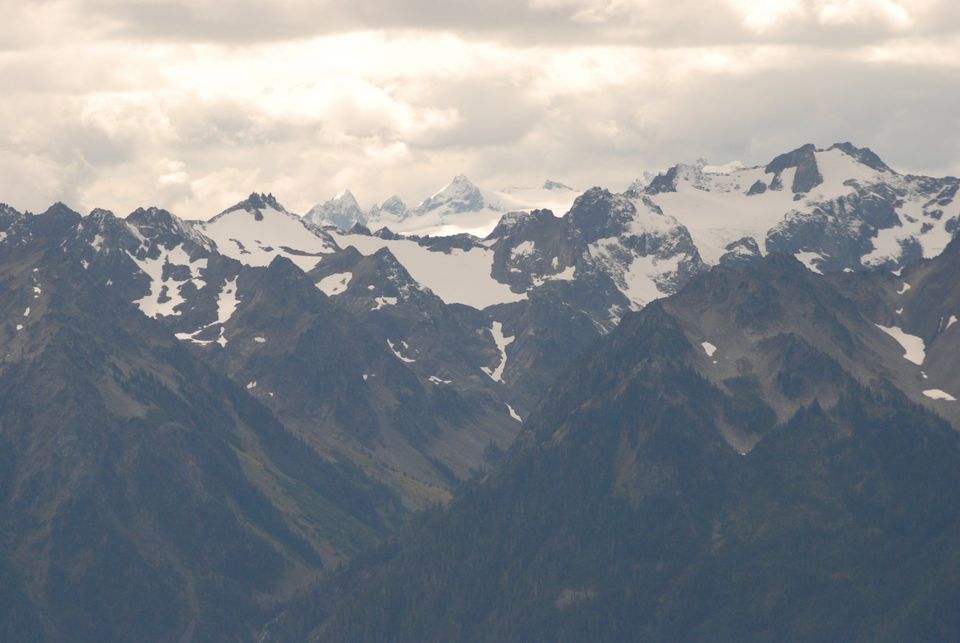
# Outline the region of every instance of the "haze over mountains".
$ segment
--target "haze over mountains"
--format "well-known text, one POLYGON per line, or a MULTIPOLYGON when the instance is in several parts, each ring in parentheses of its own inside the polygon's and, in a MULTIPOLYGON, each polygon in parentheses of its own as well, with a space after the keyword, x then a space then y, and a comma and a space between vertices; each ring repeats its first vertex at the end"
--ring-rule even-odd
POLYGON ((187 221, 154 206, 120 217, 101 209, 82 216, 61 203, 36 216, 0 207, 0 543, 0 633, 12 640, 303 640, 568 640, 800 638, 950 638, 960 632, 953 607, 960 598, 960 556, 953 539, 960 517, 960 322, 960 180, 898 174, 870 150, 843 142, 824 149, 807 144, 758 166, 681 164, 639 179, 622 193, 595 186, 580 192, 551 180, 540 187, 487 191, 461 176, 415 207, 394 198, 364 210, 349 191, 298 216, 273 195, 255 194, 206 221, 187 221), (394 545, 336 575, 337 567, 392 536, 394 545), (400 528, 412 512, 450 502, 400 528))
POLYGON ((497 191, 481 189, 462 174, 455 177, 450 183, 414 207, 409 207, 396 195, 366 211, 361 208, 352 192, 344 191, 330 200, 312 207, 304 216, 305 220, 316 225, 333 225, 343 230, 350 230, 356 223, 372 229, 387 227, 394 232, 407 234, 444 235, 463 233, 485 236, 496 224, 504 213, 517 210, 550 209, 558 213, 567 212, 578 192, 561 183, 548 180, 539 188, 512 187, 497 191))

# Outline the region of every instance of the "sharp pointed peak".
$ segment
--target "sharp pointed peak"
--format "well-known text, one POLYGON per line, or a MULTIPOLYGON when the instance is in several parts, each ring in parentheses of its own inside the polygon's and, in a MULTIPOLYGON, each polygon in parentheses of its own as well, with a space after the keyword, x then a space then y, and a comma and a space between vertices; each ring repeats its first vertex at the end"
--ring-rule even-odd
POLYGON ((280 204, 272 193, 258 193, 254 192, 249 195, 247 199, 243 202, 259 209, 266 207, 273 207, 279 210, 285 210, 280 204))
POLYGON ((461 191, 465 189, 473 190, 478 189, 477 185, 463 173, 460 173, 455 176, 442 188, 433 195, 434 196, 450 191, 456 190, 461 191))
POLYGON ((52 216, 68 216, 72 218, 83 218, 80 214, 62 202, 61 201, 57 201, 44 211, 41 215, 52 216))
POLYGON ((228 211, 243 209, 250 211, 255 210, 260 210, 268 208, 273 208, 282 211, 286 211, 284 207, 280 204, 275 196, 271 193, 262 193, 252 192, 248 197, 228 209, 228 211))
POLYGON ((357 200, 355 196, 350 189, 343 189, 336 194, 330 201, 333 202, 344 202, 356 204, 357 200))

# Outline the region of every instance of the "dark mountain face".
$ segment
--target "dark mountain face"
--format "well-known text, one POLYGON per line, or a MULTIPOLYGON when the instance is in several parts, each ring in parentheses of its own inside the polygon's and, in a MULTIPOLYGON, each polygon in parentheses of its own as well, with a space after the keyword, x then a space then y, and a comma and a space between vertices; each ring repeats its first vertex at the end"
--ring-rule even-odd
POLYGON ((795 193, 806 193, 823 182, 823 177, 819 171, 815 155, 815 145, 807 144, 788 153, 777 156, 765 167, 765 172, 775 174, 772 183, 773 190, 782 187, 782 172, 789 168, 795 168, 791 189, 795 193))
MULTIPOLYGON (((630 316, 554 386, 528 422, 502 467, 482 483, 471 486, 447 510, 430 514, 386 553, 386 560, 361 566, 363 583, 350 576, 342 582, 355 593, 344 602, 319 589, 311 608, 333 616, 312 629, 317 640, 784 640, 845 640, 952 639, 960 634, 960 622, 951 606, 959 599, 960 549, 953 535, 960 524, 960 443, 956 430, 891 385, 876 328, 832 285, 788 259, 772 257, 745 271, 718 269, 696 280, 678 295, 630 316)), ((294 640, 312 627, 296 610, 273 625, 273 636, 294 640)))
POLYGON ((955 400, 960 397, 960 371, 957 367, 957 356, 960 349, 960 287, 957 277, 960 272, 960 240, 955 238, 939 256, 910 265, 897 273, 874 273, 857 278, 847 274, 834 275, 829 280, 872 321, 900 337, 899 341, 890 340, 886 343, 894 353, 899 353, 901 358, 892 362, 899 367, 899 377, 891 377, 898 387, 916 402, 929 406, 956 426, 960 426, 960 408, 955 400))
MULTIPOLYGON (((432 345, 454 347, 467 332, 439 306, 436 316, 425 320, 423 307, 406 306, 398 299, 408 297, 400 292, 390 295, 385 283, 374 296, 364 297, 368 312, 386 297, 398 300, 381 314, 353 315, 336 306, 312 282, 323 278, 318 274, 308 277, 286 260, 276 259, 267 269, 248 269, 240 275, 238 286, 242 299, 225 327, 225 346, 211 350, 210 358, 323 452, 337 453, 357 463, 373 476, 388 482, 413 507, 446 499, 449 490, 483 460, 483 450, 492 442, 508 447, 519 426, 481 384, 482 372, 453 386, 450 372, 457 368, 455 357, 434 354, 432 345), (427 323, 422 332, 406 332, 427 323)), ((362 279, 362 268, 357 268, 356 278, 362 279)), ((373 293, 363 287, 358 293, 373 293)), ((427 297, 423 292, 410 297, 427 297)))
MULTIPOLYGON (((488 317, 471 308, 449 306, 416 283, 389 252, 363 257, 354 251, 329 257, 310 279, 289 261, 276 261, 268 267, 249 267, 216 251, 214 244, 195 227, 159 209, 139 209, 124 220, 102 210, 84 218, 72 212, 58 226, 37 238, 59 239, 69 248, 84 276, 162 322, 200 359, 213 365, 265 405, 289 428, 328 457, 344 458, 396 490, 410 508, 448 499, 450 490, 484 463, 489 447, 496 451, 508 447, 520 425, 503 400, 502 385, 491 381, 480 367, 502 359, 492 340, 482 335, 491 326, 488 317), (319 287, 325 275, 342 270, 355 270, 365 286, 342 295, 342 306, 334 306, 319 287)), ((51 227, 40 217, 31 217, 10 238, 11 245, 34 243, 26 225, 51 227)), ((258 203, 276 209, 275 200, 255 195, 229 212, 252 216, 248 210, 258 203)), ((527 411, 533 400, 506 392, 517 408, 527 411)))
POLYGON ((0 532, 4 601, 0 620, 6 640, 117 640, 246 639, 269 605, 382 533, 398 513, 395 498, 345 463, 320 459, 280 425, 271 413, 236 385, 199 362, 162 325, 147 318, 82 268, 83 247, 63 243, 63 231, 80 224, 79 214, 56 210, 30 219, 32 244, 0 247, 0 308, 3 320, 0 369, 0 464, 0 532))

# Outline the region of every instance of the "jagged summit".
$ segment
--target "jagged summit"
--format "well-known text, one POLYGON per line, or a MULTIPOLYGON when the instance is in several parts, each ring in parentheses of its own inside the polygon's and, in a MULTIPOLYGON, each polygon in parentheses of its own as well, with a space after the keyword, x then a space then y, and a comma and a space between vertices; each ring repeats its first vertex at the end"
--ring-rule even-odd
POLYGON ((567 185, 549 180, 540 187, 510 187, 499 190, 490 190, 476 184, 461 172, 432 195, 411 207, 399 195, 393 195, 380 204, 375 204, 367 210, 363 210, 348 190, 332 199, 311 208, 303 218, 308 222, 319 227, 333 226, 344 232, 349 231, 357 222, 372 230, 388 226, 395 234, 419 236, 447 236, 466 233, 479 237, 487 236, 497 224, 503 214, 512 211, 530 211, 538 209, 549 209, 559 215, 568 211, 578 193, 567 185))
POLYGON ((349 230, 356 223, 366 224, 367 214, 362 210, 351 190, 343 190, 331 199, 310 209, 304 216, 305 221, 318 226, 332 225, 344 230, 349 230))
POLYGON ((395 195, 389 198, 379 206, 379 211, 389 213, 402 219, 409 215, 409 208, 399 196, 395 195))
POLYGON ((44 229, 52 229, 55 227, 71 227, 82 221, 82 215, 63 203, 58 201, 52 205, 44 212, 30 219, 32 226, 38 227, 44 229))
POLYGON ((262 210, 271 209, 286 213, 288 212, 278 201, 272 193, 259 193, 253 192, 247 198, 228 208, 209 220, 210 223, 225 215, 233 212, 244 211, 253 214, 258 221, 262 219, 262 210))
MULTIPOLYGON (((95 208, 89 212, 86 219, 92 222, 99 222, 112 220, 117 218, 113 211, 102 208, 95 208)), ((142 208, 136 211, 134 212, 139 212, 142 208)))
POLYGON ((821 166, 830 166, 828 170, 849 172, 851 167, 831 167, 843 165, 832 152, 841 153, 847 160, 847 165, 851 164, 882 173, 897 174, 869 148, 860 148, 848 142, 834 144, 827 148, 818 148, 811 142, 776 156, 764 166, 745 166, 741 161, 733 161, 719 165, 710 165, 706 159, 699 159, 693 163, 679 163, 660 173, 647 173, 633 182, 628 192, 654 195, 669 192, 676 192, 678 182, 686 181, 703 189, 710 180, 711 174, 719 177, 742 174, 762 167, 764 176, 759 178, 760 184, 752 184, 748 187, 755 194, 761 194, 768 189, 779 190, 788 187, 795 195, 810 192, 825 180, 821 166), (792 170, 789 185, 783 185, 783 175, 788 170, 792 170))
POLYGON ((138 208, 128 215, 127 220, 132 223, 139 225, 161 226, 165 227, 180 224, 180 219, 165 209, 151 206, 146 208, 142 207, 138 208))
POLYGON ((40 216, 64 216, 73 218, 82 216, 80 214, 62 202, 61 201, 57 201, 45 210, 40 216))
POLYGON ((888 265, 892 269, 912 259, 938 255, 955 231, 957 179, 907 176, 895 172, 872 150, 843 141, 823 149, 810 142, 773 157, 766 165, 744 166, 736 162, 714 167, 703 161, 677 164, 656 175, 648 175, 634 182, 625 194, 634 198, 645 195, 689 229, 706 263, 715 264, 729 251, 728 246, 748 237, 753 239, 761 253, 781 252, 793 255, 815 270, 862 270, 865 266, 888 265))
POLYGON ((23 214, 19 212, 19 211, 5 203, 0 203, 0 216, 17 216, 23 214))
POLYGON ((337 246, 327 234, 306 220, 286 210, 272 194, 254 194, 197 227, 200 233, 214 243, 219 252, 250 266, 266 266, 278 255, 285 255, 304 270, 314 267, 323 255, 334 250, 337 246))

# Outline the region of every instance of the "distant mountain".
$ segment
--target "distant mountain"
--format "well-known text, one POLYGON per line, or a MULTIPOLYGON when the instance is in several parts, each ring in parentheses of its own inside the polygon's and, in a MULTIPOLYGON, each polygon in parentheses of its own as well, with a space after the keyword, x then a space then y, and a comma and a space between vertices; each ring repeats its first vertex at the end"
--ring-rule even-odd
POLYGON ((688 229, 703 259, 709 264, 719 263, 740 239, 752 239, 762 252, 777 252, 794 255, 812 269, 827 272, 878 267, 893 270, 913 260, 937 256, 957 231, 960 203, 956 198, 960 180, 950 177, 940 179, 900 174, 886 165, 873 151, 843 142, 822 150, 810 144, 778 156, 765 166, 706 168, 703 162, 693 165, 677 165, 646 183, 634 183, 628 195, 645 194, 688 229))
MULTIPOLYGON (((739 269, 721 267, 694 278, 680 293, 630 314, 561 378, 540 403, 499 470, 464 491, 448 509, 431 513, 389 548, 321 588, 267 628, 268 640, 772 640, 948 640, 960 636, 960 621, 951 608, 960 597, 960 549, 953 535, 960 526, 960 438, 956 430, 901 390, 914 365, 903 358, 897 344, 829 280, 813 274, 792 258, 773 256, 739 269)), ((928 397, 926 405, 938 410, 956 403, 928 397)))
MULTIPOLYGON (((370 210, 366 218, 366 225, 374 229, 391 226, 395 228, 411 215, 411 211, 405 203, 397 196, 392 196, 385 201, 380 205, 374 205, 370 210)), ((351 228, 345 227, 340 228, 344 230, 348 230, 351 228)))
POLYGON ((350 191, 346 190, 325 203, 312 207, 304 216, 305 220, 317 226, 331 225, 347 231, 357 224, 366 225, 368 215, 361 209, 354 196, 350 191))
POLYGON ((389 197, 383 204, 375 205, 365 212, 360 208, 352 194, 348 191, 310 209, 303 218, 310 223, 319 226, 333 226, 346 233, 358 224, 372 230, 388 228, 395 233, 424 236, 446 236, 467 233, 482 237, 493 229, 503 214, 513 211, 528 211, 536 209, 551 209, 560 214, 567 211, 578 193, 571 188, 555 181, 547 181, 541 189, 515 187, 497 191, 480 188, 463 174, 453 178, 448 184, 413 208, 408 207, 398 196, 389 197))
POLYGON ((498 205, 488 203, 484 193, 463 174, 456 176, 450 183, 417 206, 418 213, 423 214, 438 210, 442 210, 446 214, 454 214, 466 212, 474 212, 483 208, 498 205))

